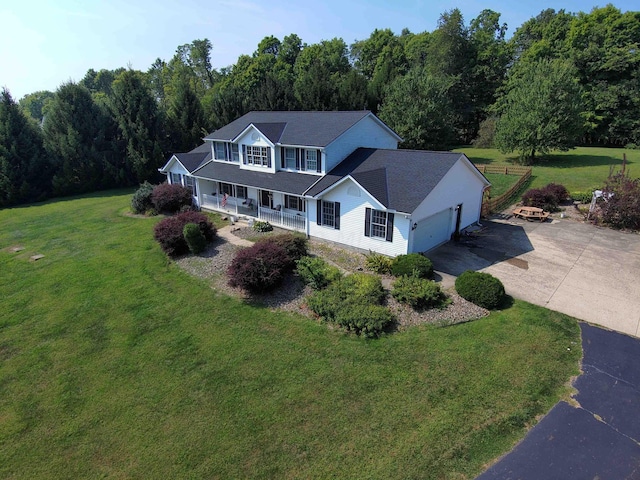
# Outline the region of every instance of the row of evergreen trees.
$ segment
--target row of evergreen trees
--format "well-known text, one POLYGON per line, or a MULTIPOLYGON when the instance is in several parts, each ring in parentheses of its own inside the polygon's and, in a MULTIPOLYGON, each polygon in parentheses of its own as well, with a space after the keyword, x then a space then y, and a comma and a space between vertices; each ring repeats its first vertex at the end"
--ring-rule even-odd
POLYGON ((158 178, 157 170, 172 152, 187 151, 198 145, 205 134, 252 110, 347 110, 368 108, 376 113, 404 138, 403 147, 441 149, 474 141, 497 145, 504 151, 518 151, 525 161, 531 161, 536 154, 581 143, 622 146, 640 143, 640 12, 623 13, 611 5, 585 13, 573 14, 547 9, 518 28, 511 39, 506 39, 507 28, 496 11, 485 10, 467 25, 458 9, 443 13, 434 31, 415 34, 405 29, 398 36, 389 30, 375 30, 368 38, 349 45, 337 38, 306 46, 295 33, 280 40, 272 36, 264 38, 251 55, 241 55, 233 66, 219 70, 211 68, 212 43, 205 39, 182 45, 168 62, 158 58, 145 73, 128 69, 89 71, 81 81, 65 83, 55 92, 33 92, 16 103, 7 90, 2 92, 0 107, 0 206, 112 187, 133 185, 158 178))

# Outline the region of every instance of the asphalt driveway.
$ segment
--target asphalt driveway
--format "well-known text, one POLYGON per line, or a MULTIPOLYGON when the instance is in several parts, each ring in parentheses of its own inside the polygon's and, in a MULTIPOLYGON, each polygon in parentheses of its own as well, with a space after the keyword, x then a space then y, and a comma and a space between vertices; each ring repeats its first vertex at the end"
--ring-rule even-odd
POLYGON ((480 476, 477 480, 502 479, 538 480, 593 479, 640 479, 640 417, 637 412, 640 401, 640 340, 585 324, 581 324, 583 351, 583 373, 574 383, 577 392, 572 403, 560 402, 531 430, 523 441, 504 457, 480 476))
POLYGON ((499 278, 511 296, 573 316, 579 319, 636 337, 640 336, 640 235, 615 231, 565 219, 542 223, 513 219, 495 219, 482 222, 485 228, 472 237, 464 237, 458 242, 450 242, 428 253, 436 271, 456 276, 468 269, 485 271, 499 278))

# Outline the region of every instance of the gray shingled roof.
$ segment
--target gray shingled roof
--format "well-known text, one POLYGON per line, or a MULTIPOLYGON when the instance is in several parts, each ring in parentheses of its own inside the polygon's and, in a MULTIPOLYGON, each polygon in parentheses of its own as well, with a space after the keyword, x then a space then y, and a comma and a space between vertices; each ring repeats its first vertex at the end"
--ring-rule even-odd
POLYGON ((386 208, 406 213, 412 213, 460 158, 465 156, 460 153, 427 151, 359 148, 332 170, 305 194, 317 196, 343 178, 349 175, 381 203, 386 208))
POLYGON ((251 124, 255 125, 273 144, 325 147, 356 123, 371 113, 367 111, 328 111, 320 112, 298 111, 254 111, 246 114, 238 119, 208 135, 204 140, 211 140, 232 141, 251 124))
POLYGON ((212 158, 211 145, 210 143, 205 143, 186 153, 176 153, 171 157, 175 156, 186 169, 191 173, 198 168, 207 162, 212 158))
POLYGON ((208 179, 264 189, 282 192, 294 195, 302 195, 315 182, 320 178, 316 175, 304 174, 292 172, 278 171, 275 173, 260 172, 249 170, 240 169, 237 163, 232 163, 210 162, 200 167, 197 171, 192 172, 194 176, 208 179))

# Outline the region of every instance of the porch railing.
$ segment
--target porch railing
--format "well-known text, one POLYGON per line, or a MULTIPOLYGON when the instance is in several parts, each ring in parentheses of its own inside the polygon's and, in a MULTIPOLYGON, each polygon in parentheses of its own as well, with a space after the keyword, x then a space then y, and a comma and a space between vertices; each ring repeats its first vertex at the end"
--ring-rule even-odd
POLYGON ((245 199, 228 196, 225 201, 223 195, 214 195, 202 194, 202 203, 201 207, 226 212, 229 214, 256 217, 262 221, 267 221, 275 226, 305 232, 306 230, 306 217, 302 214, 293 214, 265 207, 257 206, 255 200, 249 205, 245 199))
POLYGON ((265 207, 259 207, 258 212, 258 218, 262 221, 267 221, 271 224, 285 228, 301 231, 306 231, 306 218, 302 215, 288 213, 265 207))

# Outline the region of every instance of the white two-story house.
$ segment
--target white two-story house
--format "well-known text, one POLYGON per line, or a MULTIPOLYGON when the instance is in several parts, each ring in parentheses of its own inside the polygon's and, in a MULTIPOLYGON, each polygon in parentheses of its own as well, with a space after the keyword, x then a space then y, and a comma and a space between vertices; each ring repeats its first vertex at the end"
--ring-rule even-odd
POLYGON ((453 234, 479 220, 483 194, 489 182, 462 153, 397 149, 399 136, 369 111, 297 112, 259 112, 249 113, 205 137, 203 145, 187 153, 175 153, 160 171, 168 176, 168 181, 192 188, 195 202, 202 208, 269 222, 274 225, 361 249, 374 251, 392 256, 405 253, 427 251, 449 240, 453 234))

